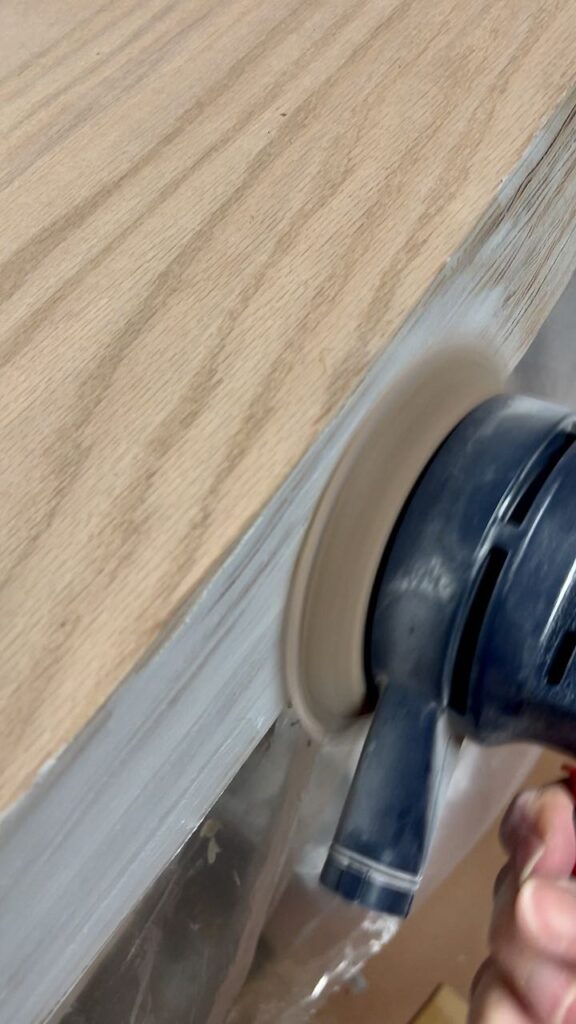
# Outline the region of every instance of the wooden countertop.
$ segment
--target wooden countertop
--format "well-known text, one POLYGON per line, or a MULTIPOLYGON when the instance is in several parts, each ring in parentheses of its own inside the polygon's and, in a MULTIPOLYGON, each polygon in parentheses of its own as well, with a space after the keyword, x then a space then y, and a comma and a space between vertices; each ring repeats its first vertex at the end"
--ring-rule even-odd
POLYGON ((183 600, 214 569, 360 381, 366 370, 470 231, 571 85, 574 72, 574 2, 425 0, 225 0, 75 0, 5 0, 0 15, 2 161, 0 167, 1 252, 0 438, 2 454, 0 514, 0 804, 9 804, 81 728, 155 639, 183 600))

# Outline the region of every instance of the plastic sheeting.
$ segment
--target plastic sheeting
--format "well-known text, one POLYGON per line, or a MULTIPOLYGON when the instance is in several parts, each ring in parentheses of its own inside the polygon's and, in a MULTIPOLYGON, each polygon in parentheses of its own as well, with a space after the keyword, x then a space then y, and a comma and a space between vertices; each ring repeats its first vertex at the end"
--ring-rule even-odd
MULTIPOLYGON (((344 740, 318 750, 311 744, 294 718, 286 713, 250 758, 202 824, 144 898, 59 1018, 66 1024, 216 1024, 302 1024, 335 986, 349 980, 395 933, 399 922, 345 903, 319 887, 318 876, 358 755, 365 728, 359 727, 344 740)), ((535 756, 524 748, 484 751, 465 745, 449 791, 424 886, 428 892, 444 878, 520 784, 535 756)))
MULTIPOLYGON (((338 743, 319 752, 299 812, 299 818, 293 837, 284 884, 263 930, 254 964, 242 993, 228 1019, 230 1024, 299 1024, 307 1019, 332 990, 355 976, 364 963, 394 937, 400 923, 397 919, 361 910, 320 889, 317 880, 364 736, 358 734, 345 745, 338 743)), ((421 903, 444 879, 490 825, 523 782, 538 756, 535 748, 525 746, 483 749, 466 742, 461 749, 445 801, 419 899, 421 903)))

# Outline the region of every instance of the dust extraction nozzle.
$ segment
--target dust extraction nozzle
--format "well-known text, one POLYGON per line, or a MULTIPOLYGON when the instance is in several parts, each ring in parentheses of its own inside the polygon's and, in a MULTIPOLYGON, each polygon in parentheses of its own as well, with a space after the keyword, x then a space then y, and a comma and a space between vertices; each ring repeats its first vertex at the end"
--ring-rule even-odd
POLYGON ((447 732, 470 737, 487 745, 529 740, 576 754, 576 417, 565 410, 527 397, 497 396, 478 406, 451 432, 422 473, 404 507, 384 553, 373 591, 365 637, 365 672, 380 694, 358 768, 322 876, 324 884, 351 900, 399 916, 407 915, 422 873, 434 823, 447 732))

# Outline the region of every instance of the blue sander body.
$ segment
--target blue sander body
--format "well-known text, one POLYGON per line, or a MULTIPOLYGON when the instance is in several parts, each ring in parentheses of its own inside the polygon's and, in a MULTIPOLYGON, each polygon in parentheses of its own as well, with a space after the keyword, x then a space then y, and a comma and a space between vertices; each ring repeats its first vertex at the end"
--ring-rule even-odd
POLYGON ((490 745, 529 740, 576 755, 576 416, 566 410, 526 396, 498 395, 477 406, 453 429, 421 473, 387 542, 374 583, 366 622, 364 663, 367 689, 376 697, 375 714, 322 876, 323 883, 348 899, 387 913, 406 916, 420 881, 437 813, 441 759, 446 731, 490 745))

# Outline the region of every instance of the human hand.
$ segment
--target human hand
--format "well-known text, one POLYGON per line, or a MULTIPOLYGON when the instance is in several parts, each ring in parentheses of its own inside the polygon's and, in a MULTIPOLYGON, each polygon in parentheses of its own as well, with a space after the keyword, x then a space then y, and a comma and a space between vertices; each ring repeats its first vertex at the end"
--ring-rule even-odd
POLYGON ((574 824, 574 803, 565 786, 557 785, 546 789, 522 793, 511 805, 501 825, 501 840, 510 858, 498 876, 495 887, 492 923, 490 931, 490 958, 483 964, 473 984, 469 1024, 576 1024, 576 880, 570 877, 576 860, 576 836, 574 824))

